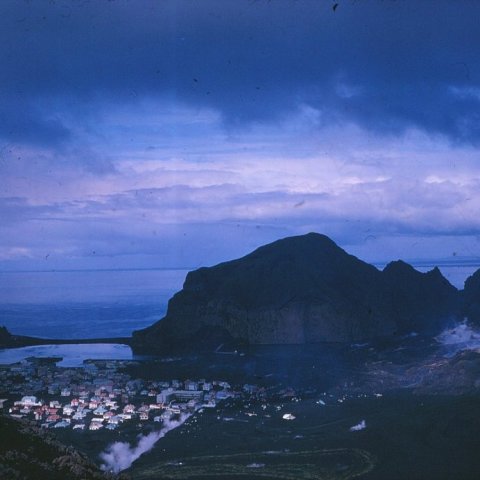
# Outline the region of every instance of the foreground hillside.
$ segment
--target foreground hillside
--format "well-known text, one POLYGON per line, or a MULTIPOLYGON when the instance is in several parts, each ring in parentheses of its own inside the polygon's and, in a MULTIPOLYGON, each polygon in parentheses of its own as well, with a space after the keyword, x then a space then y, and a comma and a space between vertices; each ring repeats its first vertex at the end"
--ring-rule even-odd
POLYGON ((425 333, 436 333, 448 323, 461 317, 461 299, 458 291, 445 279, 437 268, 423 274, 402 261, 392 262, 382 271, 346 252, 325 235, 311 234, 283 239, 262 247, 244 257, 209 268, 201 268, 188 274, 182 290, 170 300, 166 317, 149 328, 134 333, 133 345, 136 350, 166 349, 177 345, 227 344, 231 341, 253 344, 298 344, 322 342, 359 342, 378 337, 408 333, 412 330, 425 333))
POLYGON ((16 420, 0 414, 0 478, 7 480, 94 480, 124 480, 129 477, 113 476, 102 472, 83 455, 71 447, 67 447, 54 439, 53 435, 24 420, 16 420))

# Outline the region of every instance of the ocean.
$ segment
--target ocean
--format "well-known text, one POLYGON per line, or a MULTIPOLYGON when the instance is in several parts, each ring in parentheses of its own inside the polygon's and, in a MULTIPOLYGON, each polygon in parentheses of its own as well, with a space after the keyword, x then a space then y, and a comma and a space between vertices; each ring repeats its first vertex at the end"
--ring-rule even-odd
POLYGON ((12 334, 61 339, 119 337, 130 336, 133 331, 150 325, 165 315, 169 298, 182 287, 187 270, 127 270, 28 272, 0 272, 0 325, 6 326, 12 334))

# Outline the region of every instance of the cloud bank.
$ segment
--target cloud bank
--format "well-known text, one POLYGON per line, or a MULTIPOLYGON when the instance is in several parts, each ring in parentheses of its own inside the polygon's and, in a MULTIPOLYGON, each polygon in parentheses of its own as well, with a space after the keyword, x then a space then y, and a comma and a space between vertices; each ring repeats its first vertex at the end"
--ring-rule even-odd
POLYGON ((290 1, 206 1, 198 5, 189 1, 46 2, 19 3, 12 0, 0 4, 1 69, 0 73, 0 269, 41 269, 208 265, 240 255, 265 242, 314 230, 330 235, 344 247, 370 261, 395 259, 478 259, 479 223, 478 113, 480 97, 479 70, 480 40, 476 20, 480 7, 474 2, 427 1, 419 2, 344 1, 333 11, 330 2, 290 1))

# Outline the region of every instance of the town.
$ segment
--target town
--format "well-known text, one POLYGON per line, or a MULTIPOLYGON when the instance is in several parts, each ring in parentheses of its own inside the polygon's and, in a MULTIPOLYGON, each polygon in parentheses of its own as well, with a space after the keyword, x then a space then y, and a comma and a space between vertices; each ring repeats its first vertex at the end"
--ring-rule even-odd
POLYGON ((85 361, 82 368, 57 367, 58 358, 29 358, 15 364, 0 367, 0 397, 0 409, 14 418, 27 418, 35 421, 43 428, 71 428, 75 430, 115 430, 125 422, 134 421, 144 424, 151 422, 160 422, 207 408, 214 408, 219 402, 231 398, 251 398, 252 395, 260 398, 265 394, 264 389, 249 384, 234 388, 226 381, 201 379, 197 380, 181 380, 147 381, 140 379, 133 379, 122 370, 132 361, 111 360, 91 360, 85 361))

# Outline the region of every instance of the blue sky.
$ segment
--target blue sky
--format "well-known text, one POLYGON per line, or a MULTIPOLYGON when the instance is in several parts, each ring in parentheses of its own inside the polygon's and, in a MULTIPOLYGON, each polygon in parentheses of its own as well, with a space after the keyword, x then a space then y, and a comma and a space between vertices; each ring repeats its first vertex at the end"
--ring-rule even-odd
POLYGON ((43 269, 195 267, 232 259, 277 238, 315 231, 330 235, 338 244, 366 261, 382 262, 400 258, 410 261, 480 262, 480 158, 480 3, 465 1, 339 1, 335 11, 331 1, 226 1, 4 1, 0 10, 0 270, 43 269))

